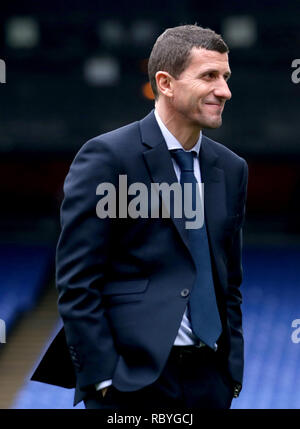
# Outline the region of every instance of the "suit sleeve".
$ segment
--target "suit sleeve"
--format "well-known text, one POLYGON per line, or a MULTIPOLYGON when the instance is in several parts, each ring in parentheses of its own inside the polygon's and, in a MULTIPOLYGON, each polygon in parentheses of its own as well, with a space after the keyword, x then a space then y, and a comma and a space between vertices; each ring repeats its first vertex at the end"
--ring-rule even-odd
POLYGON ((116 185, 117 169, 116 161, 109 146, 96 138, 86 143, 78 153, 71 166, 64 185, 64 198, 61 209, 61 234, 58 242, 56 258, 56 282, 59 295, 58 302, 58 310, 63 320, 67 343, 74 366, 79 387, 84 389, 101 381, 111 378, 118 358, 113 339, 103 305, 101 289, 105 281, 105 277, 112 245, 112 219, 100 219, 96 213, 96 205, 100 198, 96 193, 96 189, 100 182, 109 182, 116 185))
POLYGON ((227 308, 227 312, 230 329, 230 339, 231 339, 229 360, 231 365, 231 371, 234 380, 242 384, 243 373, 244 347, 242 323, 242 311, 241 313, 242 296, 240 291, 240 287, 243 278, 242 259, 242 252, 243 238, 242 229, 245 221, 246 201, 248 177, 248 166, 244 160, 238 195, 238 200, 240 203, 240 219, 239 224, 233 235, 228 260, 228 285, 227 308))

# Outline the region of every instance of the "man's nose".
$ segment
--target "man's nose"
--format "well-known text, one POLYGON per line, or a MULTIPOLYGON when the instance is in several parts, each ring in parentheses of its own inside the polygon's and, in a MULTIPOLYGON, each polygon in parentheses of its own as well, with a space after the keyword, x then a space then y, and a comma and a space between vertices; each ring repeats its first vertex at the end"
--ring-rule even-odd
POLYGON ((231 99, 232 95, 227 83, 226 80, 222 79, 220 79, 217 84, 214 91, 215 95, 216 96, 224 99, 227 100, 231 99))

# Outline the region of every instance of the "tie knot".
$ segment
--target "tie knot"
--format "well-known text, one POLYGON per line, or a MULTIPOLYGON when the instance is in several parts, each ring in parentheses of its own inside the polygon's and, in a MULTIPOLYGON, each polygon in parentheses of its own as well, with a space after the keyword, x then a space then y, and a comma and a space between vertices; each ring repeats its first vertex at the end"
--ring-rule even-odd
POLYGON ((172 151, 172 155, 176 161, 182 171, 191 171, 193 172, 194 170, 193 165, 194 167, 193 160, 193 151, 187 152, 181 149, 177 149, 172 151))

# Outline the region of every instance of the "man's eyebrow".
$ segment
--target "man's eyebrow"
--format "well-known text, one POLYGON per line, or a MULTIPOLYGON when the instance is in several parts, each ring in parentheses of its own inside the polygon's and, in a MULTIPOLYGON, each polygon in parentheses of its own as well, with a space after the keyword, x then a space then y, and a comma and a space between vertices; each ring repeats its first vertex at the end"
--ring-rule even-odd
MULTIPOLYGON (((217 73, 221 72, 217 69, 211 68, 204 70, 200 72, 199 71, 199 76, 200 76, 210 73, 217 73)), ((229 79, 231 76, 231 71, 227 71, 224 73, 224 77, 225 76, 229 79)))

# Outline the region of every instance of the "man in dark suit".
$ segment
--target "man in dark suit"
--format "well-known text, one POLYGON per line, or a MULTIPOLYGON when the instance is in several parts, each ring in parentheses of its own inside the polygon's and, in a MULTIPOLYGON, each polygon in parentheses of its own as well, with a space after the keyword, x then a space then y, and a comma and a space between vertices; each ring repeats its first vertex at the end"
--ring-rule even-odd
MULTIPOLYGON (((88 141, 75 157, 65 182, 65 196, 61 211, 62 230, 57 249, 57 286, 59 294, 58 306, 64 325, 31 379, 67 387, 76 387, 74 405, 83 399, 87 408, 126 408, 131 406, 185 408, 229 408, 233 397, 237 397, 241 389, 243 373, 243 342, 240 285, 242 281, 241 253, 242 249, 242 227, 244 222, 248 171, 246 162, 224 146, 202 135, 202 129, 220 127, 225 102, 232 97, 227 82, 230 76, 227 45, 214 31, 193 25, 168 29, 157 39, 149 59, 149 77, 155 97, 155 110, 143 119, 88 141), (193 204, 204 199, 204 222, 197 228, 187 228, 185 207, 179 218, 170 207, 169 216, 162 215, 162 207, 169 202, 160 192, 160 216, 153 216, 151 190, 153 184, 181 184, 183 202, 193 204), (148 193, 144 200, 133 195, 136 184, 143 184, 148 193), (119 181, 125 177, 130 191, 119 181), (107 194, 103 196, 103 184, 108 184, 107 194), (111 215, 103 216, 106 208, 111 215), (204 182, 204 188, 194 186, 204 182)), ((175 203, 179 195, 174 193, 169 201, 175 203)))

